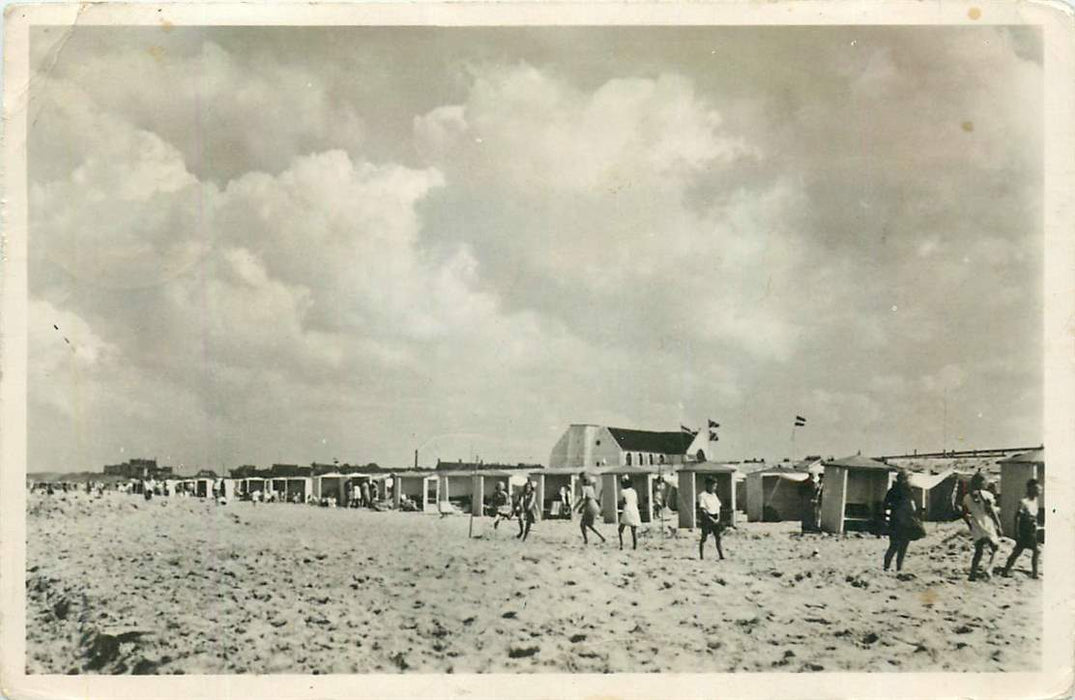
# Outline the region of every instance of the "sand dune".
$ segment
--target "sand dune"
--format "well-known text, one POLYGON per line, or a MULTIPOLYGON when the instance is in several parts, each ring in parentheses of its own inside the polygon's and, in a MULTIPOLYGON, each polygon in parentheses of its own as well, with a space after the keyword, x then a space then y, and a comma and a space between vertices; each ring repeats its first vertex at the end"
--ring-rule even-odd
POLYGON ((725 536, 726 561, 698 561, 695 532, 644 533, 637 551, 616 551, 614 530, 603 527, 610 544, 583 546, 574 524, 539 522, 525 546, 514 539, 514 523, 493 532, 490 519, 476 519, 473 539, 467 539, 468 518, 236 503, 221 507, 199 500, 174 498, 149 501, 126 495, 28 495, 27 669, 31 673, 231 673, 755 671, 1031 670, 1040 664, 1041 587, 1019 567, 1012 579, 967 583, 970 544, 962 523, 932 524, 928 538, 912 545, 904 574, 884 573, 879 567, 886 540, 865 537, 798 536, 796 524, 748 524, 725 536))

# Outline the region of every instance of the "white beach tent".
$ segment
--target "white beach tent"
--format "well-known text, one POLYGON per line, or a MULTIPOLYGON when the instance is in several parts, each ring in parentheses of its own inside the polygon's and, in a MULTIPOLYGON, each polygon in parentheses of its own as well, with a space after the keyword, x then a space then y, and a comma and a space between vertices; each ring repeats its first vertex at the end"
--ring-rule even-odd
MULTIPOLYGON (((914 500, 922 518, 930 520, 942 519, 949 514, 946 512, 942 513, 941 502, 932 495, 944 485, 947 480, 959 477, 954 469, 948 469, 936 474, 917 472, 909 473, 908 480, 911 487, 914 500)), ((945 495, 944 503, 951 504, 951 487, 945 495)))
POLYGON ((747 511, 749 520, 753 522, 764 521, 802 520, 804 503, 801 486, 810 476, 809 471, 802 471, 783 466, 778 466, 752 472, 747 477, 747 511))

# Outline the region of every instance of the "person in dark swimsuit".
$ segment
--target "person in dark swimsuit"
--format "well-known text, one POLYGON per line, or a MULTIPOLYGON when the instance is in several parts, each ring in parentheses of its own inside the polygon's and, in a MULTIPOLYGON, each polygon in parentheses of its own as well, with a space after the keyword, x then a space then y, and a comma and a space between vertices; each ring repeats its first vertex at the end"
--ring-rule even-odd
POLYGON ((884 570, 888 571, 895 556, 896 562, 896 570, 901 572, 908 546, 914 536, 916 509, 907 472, 902 471, 897 474, 896 482, 886 494, 884 501, 884 510, 888 515, 889 546, 884 556, 884 570))

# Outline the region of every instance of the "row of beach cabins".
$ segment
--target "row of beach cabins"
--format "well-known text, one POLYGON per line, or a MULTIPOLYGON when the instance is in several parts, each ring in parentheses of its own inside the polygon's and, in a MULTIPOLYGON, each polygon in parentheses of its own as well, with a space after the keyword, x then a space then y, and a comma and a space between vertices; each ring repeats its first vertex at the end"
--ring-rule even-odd
MULTIPOLYGON (((322 502, 329 499, 341 505, 355 498, 361 482, 374 483, 388 507, 430 513, 459 512, 482 516, 490 514, 490 500, 497 482, 503 484, 514 497, 528 480, 534 484, 543 518, 565 517, 581 493, 581 471, 593 475, 604 522, 617 524, 622 477, 627 475, 639 496, 639 509, 644 523, 663 521, 685 529, 697 526, 696 500, 709 478, 714 479, 725 525, 735 526, 744 516, 750 521, 805 520, 807 509, 814 509, 811 477, 823 483, 818 525, 821 530, 834 533, 873 530, 882 519, 882 502, 899 466, 857 455, 841 459, 804 461, 797 464, 763 465, 748 473, 749 465, 703 461, 669 465, 615 466, 592 469, 545 468, 534 465, 511 468, 484 468, 484 464, 461 468, 390 470, 375 466, 320 473, 301 466, 281 475, 263 472, 223 479, 181 479, 179 487, 194 496, 207 497, 222 486, 225 498, 249 499, 253 493, 273 494, 273 500, 284 502, 322 502)), ((920 510, 928 521, 950 520, 958 516, 958 498, 970 476, 950 469, 939 474, 911 473, 911 485, 920 510)), ((1028 479, 1036 478, 1044 485, 1044 449, 1036 449, 998 460, 1000 468, 999 503, 1005 534, 1012 533, 1016 511, 1028 479)), ((1044 514, 1045 497, 1039 499, 1044 514)))

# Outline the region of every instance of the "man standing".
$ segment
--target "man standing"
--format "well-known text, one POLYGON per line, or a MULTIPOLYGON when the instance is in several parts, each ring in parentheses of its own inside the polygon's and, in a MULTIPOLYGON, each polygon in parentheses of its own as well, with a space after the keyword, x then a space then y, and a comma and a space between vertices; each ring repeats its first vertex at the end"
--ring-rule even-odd
POLYGON ((712 534, 720 561, 724 559, 721 542, 721 531, 720 516, 721 502, 715 491, 715 480, 711 477, 706 479, 705 486, 705 491, 698 496, 698 504, 701 518, 700 522, 701 536, 699 547, 699 553, 700 559, 704 560, 704 546, 708 536, 712 534))
POLYGON ((1000 521, 997 514, 993 495, 985 489, 985 477, 979 472, 972 477, 969 492, 964 496, 962 517, 969 527, 975 548, 968 580, 975 581, 979 576, 978 568, 985 548, 990 548, 990 559, 985 575, 989 578, 995 556, 999 546, 1000 521))
POLYGON ((1021 500, 1015 519, 1016 546, 1007 561, 1002 571, 1004 576, 1009 576, 1013 565, 1025 549, 1029 549, 1031 553, 1032 578, 1036 579, 1040 576, 1038 572, 1040 552, 1038 542, 1038 520, 1040 487, 1038 480, 1032 478, 1026 482, 1026 498, 1021 500))

